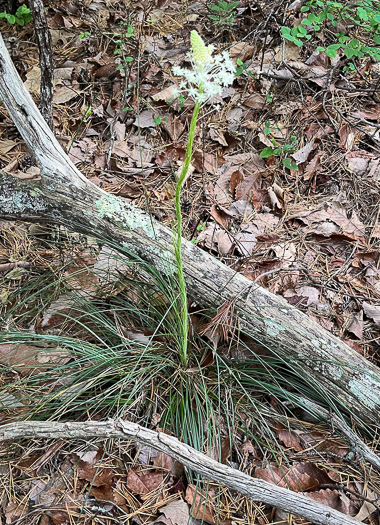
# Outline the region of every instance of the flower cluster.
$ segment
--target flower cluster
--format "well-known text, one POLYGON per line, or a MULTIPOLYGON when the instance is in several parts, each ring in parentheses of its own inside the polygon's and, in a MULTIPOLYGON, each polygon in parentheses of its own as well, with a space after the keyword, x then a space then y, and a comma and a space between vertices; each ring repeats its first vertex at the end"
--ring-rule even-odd
POLYGON ((175 96, 183 91, 187 91, 189 96, 199 103, 205 103, 209 98, 222 93, 222 88, 231 84, 235 78, 234 74, 236 69, 227 52, 212 56, 213 46, 206 46, 199 34, 195 31, 191 31, 191 43, 192 49, 190 54, 188 55, 192 65, 192 69, 186 69, 179 67, 173 67, 173 73, 178 76, 182 76, 185 80, 180 83, 180 91, 176 90, 175 96))

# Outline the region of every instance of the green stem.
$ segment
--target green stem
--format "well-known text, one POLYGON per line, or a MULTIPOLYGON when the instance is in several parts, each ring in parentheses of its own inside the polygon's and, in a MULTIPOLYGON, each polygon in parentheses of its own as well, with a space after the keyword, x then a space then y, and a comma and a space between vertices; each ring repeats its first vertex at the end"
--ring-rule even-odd
POLYGON ((190 126, 185 159, 183 166, 176 184, 175 197, 175 204, 177 227, 174 243, 174 247, 177 271, 179 290, 180 308, 181 324, 180 328, 181 332, 181 361, 183 366, 187 365, 188 326, 187 294, 182 261, 182 226, 181 203, 181 190, 188 171, 192 156, 194 136, 196 125, 201 103, 197 102, 195 105, 190 126))

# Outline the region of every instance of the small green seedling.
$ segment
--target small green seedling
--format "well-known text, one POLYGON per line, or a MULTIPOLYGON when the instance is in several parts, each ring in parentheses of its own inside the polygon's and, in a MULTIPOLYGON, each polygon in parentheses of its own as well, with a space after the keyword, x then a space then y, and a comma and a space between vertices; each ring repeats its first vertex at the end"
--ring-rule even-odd
POLYGON ((252 76, 252 72, 251 71, 247 71, 248 64, 243 62, 239 57, 237 60, 237 68, 235 72, 235 76, 241 76, 245 71, 247 75, 252 76))
POLYGON ((5 11, 1 13, 0 14, 0 18, 4 18, 8 21, 7 22, 13 25, 13 24, 17 24, 21 26, 25 26, 24 25, 32 20, 32 17, 30 9, 25 5, 24 4, 19 7, 14 15, 10 14, 5 11))
POLYGON ((121 21, 120 24, 126 30, 121 33, 117 33, 114 35, 117 39, 113 42, 117 45, 113 55, 119 55, 121 59, 121 63, 116 68, 116 70, 120 70, 128 68, 128 63, 133 62, 133 57, 126 55, 124 47, 125 47, 126 40, 131 38, 135 36, 133 26, 129 22, 125 22, 121 21))
MULTIPOLYGON (((282 165, 287 168, 291 170, 298 170, 297 164, 287 156, 292 153, 296 150, 298 144, 298 140, 296 136, 290 136, 290 143, 280 146, 277 142, 273 136, 271 140, 273 147, 268 147, 264 148, 260 154, 260 157, 265 159, 273 156, 281 158, 282 165)), ((271 123, 267 120, 264 127, 264 134, 268 136, 272 133, 271 127, 271 123)))
POLYGON ((291 28, 283 26, 282 25, 281 30, 282 36, 286 39, 292 42, 300 48, 303 44, 303 38, 310 39, 312 35, 308 34, 308 33, 306 28, 301 25, 291 28))
POLYGON ((91 35, 91 33, 87 31, 85 32, 84 32, 80 34, 79 34, 78 38, 79 36, 79 39, 84 39, 89 36, 91 35))
POLYGON ((235 9, 239 4, 238 0, 236 1, 228 2, 224 0, 219 0, 218 4, 207 4, 207 7, 214 13, 207 15, 214 23, 224 25, 232 25, 235 17, 237 13, 235 9))
POLYGON ((163 117, 159 116, 154 116, 154 123, 159 126, 162 122, 167 122, 168 120, 168 116, 163 117))

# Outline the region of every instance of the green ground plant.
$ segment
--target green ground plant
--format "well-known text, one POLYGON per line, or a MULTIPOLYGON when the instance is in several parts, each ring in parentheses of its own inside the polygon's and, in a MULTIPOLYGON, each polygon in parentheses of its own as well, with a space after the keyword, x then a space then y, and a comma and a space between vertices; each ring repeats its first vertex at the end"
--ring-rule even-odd
POLYGON ((207 7, 213 12, 207 16, 216 24, 230 26, 234 23, 234 19, 237 13, 235 9, 239 4, 239 0, 230 2, 223 0, 219 0, 218 4, 207 4, 207 7))
POLYGON ((127 40, 134 37, 134 29, 130 22, 125 22, 121 21, 120 24, 123 30, 121 33, 116 33, 114 41, 116 48, 113 55, 120 56, 121 62, 116 68, 116 70, 120 70, 124 69, 129 63, 133 61, 133 57, 128 55, 125 51, 125 44, 127 40))
POLYGON ((90 36, 91 36, 91 32, 87 31, 84 32, 78 35, 78 38, 82 40, 90 36))
POLYGON ((237 65, 235 73, 235 76, 240 76, 245 72, 248 76, 252 76, 253 75, 251 71, 247 71, 248 65, 248 64, 244 62, 239 58, 237 60, 237 65))
POLYGON ((343 3, 330 0, 310 0, 300 9, 306 18, 302 19, 301 24, 293 27, 281 26, 282 37, 301 47, 306 39, 313 43, 319 41, 319 32, 323 31, 331 43, 327 45, 317 45, 318 51, 325 51, 327 56, 335 57, 340 50, 346 58, 350 59, 368 57, 380 62, 380 10, 379 3, 371 0, 359 0, 354 3, 343 3), (357 32, 357 36, 352 36, 353 31, 357 32))
MULTIPOLYGON (((265 148, 260 152, 260 157, 265 159, 273 156, 279 158, 283 166, 291 170, 297 170, 298 168, 296 163, 288 156, 295 151, 298 145, 298 141, 297 137, 292 135, 290 138, 290 142, 281 146, 278 143, 274 137, 270 139, 273 145, 265 148)), ((271 122, 267 121, 264 127, 264 134, 268 136, 272 134, 271 122)))
POLYGON ((9 24, 23 26, 32 20, 32 15, 30 9, 24 4, 19 7, 14 15, 6 12, 6 11, 0 13, 0 19, 5 18, 9 24))

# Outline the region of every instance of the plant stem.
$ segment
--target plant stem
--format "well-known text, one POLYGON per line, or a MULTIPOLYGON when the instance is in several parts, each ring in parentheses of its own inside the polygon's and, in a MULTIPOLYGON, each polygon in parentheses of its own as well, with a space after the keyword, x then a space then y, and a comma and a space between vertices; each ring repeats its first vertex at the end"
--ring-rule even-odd
POLYGON ((180 309, 181 325, 180 323, 181 337, 181 361, 183 366, 187 365, 188 324, 187 294, 182 262, 182 226, 181 203, 181 190, 187 174, 191 160, 193 147, 195 129, 198 115, 201 106, 201 102, 196 102, 191 121, 185 159, 182 169, 176 184, 175 197, 175 204, 177 227, 175 234, 174 244, 174 248, 176 263, 179 289, 180 309))

